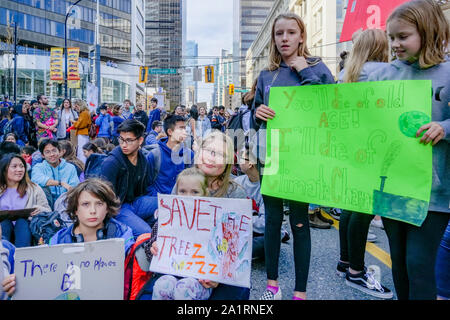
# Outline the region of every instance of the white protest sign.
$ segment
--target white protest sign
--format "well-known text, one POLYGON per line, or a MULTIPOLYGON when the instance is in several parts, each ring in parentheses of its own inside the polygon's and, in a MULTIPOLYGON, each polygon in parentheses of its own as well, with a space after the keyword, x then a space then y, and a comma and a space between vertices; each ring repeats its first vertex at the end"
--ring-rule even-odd
POLYGON ((98 87, 92 83, 89 83, 88 81, 87 90, 87 102, 90 112, 95 112, 98 106, 98 87))
POLYGON ((235 199, 196 197, 188 197, 158 194, 158 233, 157 242, 159 251, 157 256, 153 257, 150 267, 150 271, 166 274, 171 274, 183 277, 192 277, 198 279, 206 279, 235 286, 250 287, 250 278, 252 254, 252 204, 250 199, 235 199))
POLYGON ((33 247, 17 248, 15 254, 16 289, 13 300, 122 300, 124 287, 124 262, 125 256, 123 239, 111 239, 92 242, 33 247))

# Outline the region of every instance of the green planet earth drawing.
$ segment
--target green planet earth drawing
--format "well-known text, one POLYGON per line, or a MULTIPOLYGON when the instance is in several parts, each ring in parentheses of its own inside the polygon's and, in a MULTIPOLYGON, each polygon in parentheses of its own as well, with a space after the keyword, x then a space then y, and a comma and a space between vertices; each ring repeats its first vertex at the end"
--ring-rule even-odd
POLYGON ((424 113, 420 111, 411 111, 402 114, 399 118, 399 126, 400 130, 404 135, 408 137, 414 138, 416 137, 416 133, 422 125, 429 123, 431 120, 429 116, 424 113))

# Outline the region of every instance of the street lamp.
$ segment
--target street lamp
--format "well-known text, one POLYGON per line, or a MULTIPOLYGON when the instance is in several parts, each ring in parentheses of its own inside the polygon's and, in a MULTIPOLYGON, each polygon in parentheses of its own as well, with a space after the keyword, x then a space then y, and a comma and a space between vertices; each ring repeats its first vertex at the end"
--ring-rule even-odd
POLYGON ((66 14, 65 19, 65 36, 64 34, 65 42, 65 52, 64 50, 65 56, 65 98, 68 98, 68 79, 67 81, 68 76, 68 72, 67 68, 68 68, 67 64, 68 64, 67 45, 67 22, 68 18, 71 13, 72 8, 78 4, 78 3, 83 0, 77 0, 75 3, 70 6, 66 14))

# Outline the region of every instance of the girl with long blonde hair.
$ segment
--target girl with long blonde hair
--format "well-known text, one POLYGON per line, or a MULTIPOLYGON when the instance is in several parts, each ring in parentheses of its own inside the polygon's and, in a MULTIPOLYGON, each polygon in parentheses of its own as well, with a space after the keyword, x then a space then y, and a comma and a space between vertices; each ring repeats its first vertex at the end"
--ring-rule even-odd
POLYGON ((344 70, 343 82, 347 83, 352 82, 356 82, 367 81, 369 74, 374 71, 385 63, 389 62, 389 45, 386 33, 382 30, 378 29, 369 29, 362 32, 356 39, 352 50, 349 57, 345 63, 344 70))
MULTIPOLYGON (((338 276, 346 279, 346 284, 367 294, 380 298, 389 299, 393 297, 392 291, 380 284, 371 270, 367 270, 364 265, 366 244, 368 237, 369 226, 374 216, 363 213, 342 210, 340 217, 339 228, 340 250, 340 259, 338 263, 336 272, 338 276)), ((345 83, 367 81, 370 74, 382 67, 386 66, 389 59, 389 45, 386 33, 382 30, 376 29, 370 29, 362 32, 354 38, 354 45, 349 57, 345 63, 344 69, 341 73, 339 82, 347 82, 345 83)))

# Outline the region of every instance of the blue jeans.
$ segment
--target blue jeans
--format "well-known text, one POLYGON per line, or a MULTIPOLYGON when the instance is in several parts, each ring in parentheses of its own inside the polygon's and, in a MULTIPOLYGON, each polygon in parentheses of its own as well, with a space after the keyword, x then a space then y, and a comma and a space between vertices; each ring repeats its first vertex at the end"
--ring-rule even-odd
POLYGON ((14 226, 11 220, 5 220, 1 222, 2 232, 3 235, 2 238, 10 242, 14 243, 16 247, 26 247, 31 246, 31 242, 32 238, 28 220, 24 219, 17 219, 14 226), (13 237, 15 241, 11 241, 13 237))
POLYGON ((450 266, 450 221, 446 229, 443 237, 441 241, 437 256, 436 265, 436 275, 437 289, 437 293, 440 298, 446 299, 450 299, 450 272, 449 274, 450 266))
POLYGON ((130 203, 126 203, 122 204, 120 211, 116 218, 119 221, 125 224, 131 228, 135 237, 145 233, 151 233, 152 227, 156 221, 154 217, 154 211, 158 208, 157 197, 146 196, 142 196, 137 198, 134 202, 130 203))

